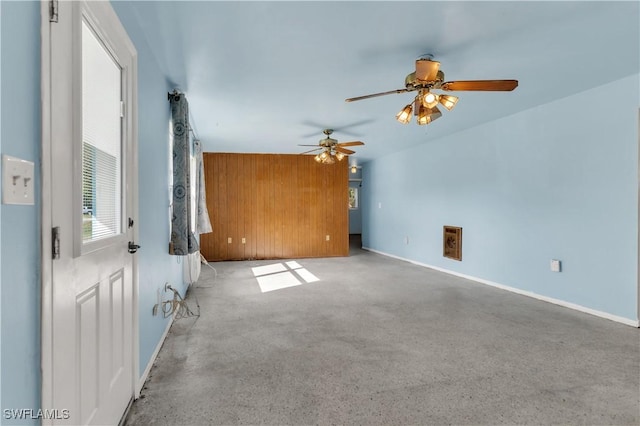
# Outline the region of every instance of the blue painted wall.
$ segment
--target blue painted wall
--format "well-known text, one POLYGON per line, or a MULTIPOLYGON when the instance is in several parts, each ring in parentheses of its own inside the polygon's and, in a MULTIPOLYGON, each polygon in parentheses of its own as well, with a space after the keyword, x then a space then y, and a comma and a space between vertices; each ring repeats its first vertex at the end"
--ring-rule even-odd
MULTIPOLYGON (((637 320, 638 306, 637 262, 638 258, 638 142, 639 75, 633 76, 446 137, 365 164, 363 192, 363 245, 382 252, 553 298, 632 320, 637 320), (463 226, 462 262, 442 257, 442 229, 444 225, 463 226), (562 273, 550 273, 550 259, 562 260, 562 273), (593 99, 610 99, 615 101, 595 105, 593 99)), ((456 119, 453 114, 444 119, 456 119)))
POLYGON ((171 300, 172 294, 163 290, 166 282, 184 294, 185 290, 181 257, 168 255, 169 229, 169 135, 170 111, 167 93, 174 89, 166 80, 139 29, 139 23, 131 13, 122 13, 122 9, 126 7, 126 2, 112 2, 113 7, 135 46, 138 53, 138 77, 139 174, 139 243, 142 247, 139 251, 139 318, 140 352, 139 356, 140 374, 143 373, 167 326, 169 319, 164 319, 161 312, 156 316, 152 315, 153 306, 157 303, 157 296, 160 289, 163 300, 171 300))
MULTIPOLYGON (((1 286, 1 337, 2 343, 0 356, 1 408, 36 409, 40 406, 40 218, 39 172, 41 125, 40 102, 40 4, 36 2, 2 2, 0 4, 1 26, 0 33, 1 101, 1 153, 36 162, 36 204, 32 206, 3 205, 0 236, 1 286)), ((4 424, 36 424, 30 420, 23 422, 3 419, 4 424)))

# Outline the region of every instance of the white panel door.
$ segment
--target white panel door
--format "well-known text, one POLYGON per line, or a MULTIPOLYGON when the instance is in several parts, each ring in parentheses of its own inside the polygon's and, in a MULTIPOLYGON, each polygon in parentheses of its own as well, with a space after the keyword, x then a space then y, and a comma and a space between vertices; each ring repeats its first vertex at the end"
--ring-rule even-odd
POLYGON ((47 387, 43 392, 44 408, 63 410, 52 423, 69 424, 117 424, 134 395, 135 299, 135 249, 130 248, 135 242, 136 159, 135 152, 135 101, 136 57, 135 50, 109 3, 100 1, 59 1, 56 21, 49 24, 50 50, 50 99, 45 99, 44 114, 50 113, 51 225, 52 229, 51 292, 50 301, 44 295, 43 308, 47 313, 45 303, 51 303, 50 315, 43 315, 43 329, 51 334, 48 340, 51 348, 43 348, 43 353, 50 354, 50 362, 44 363, 43 380, 47 387))

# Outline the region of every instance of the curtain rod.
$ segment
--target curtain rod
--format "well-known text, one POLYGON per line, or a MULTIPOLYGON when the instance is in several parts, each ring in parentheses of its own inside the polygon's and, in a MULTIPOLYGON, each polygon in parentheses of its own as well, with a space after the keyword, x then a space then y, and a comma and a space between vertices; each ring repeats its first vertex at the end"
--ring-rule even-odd
POLYGON ((175 88, 172 92, 168 92, 168 98, 169 102, 172 98, 179 98, 179 97, 184 94, 176 89, 175 88))
MULTIPOLYGON (((192 134, 194 138, 194 140, 199 141, 199 138, 196 133, 194 129, 195 126, 191 124, 194 122, 193 117, 190 110, 189 111, 189 122, 188 129, 192 134)), ((173 97, 175 100, 179 100, 180 96, 184 96, 184 93, 183 93, 176 89, 175 88, 172 92, 168 92, 167 97, 168 95, 168 100, 171 101, 173 97)))

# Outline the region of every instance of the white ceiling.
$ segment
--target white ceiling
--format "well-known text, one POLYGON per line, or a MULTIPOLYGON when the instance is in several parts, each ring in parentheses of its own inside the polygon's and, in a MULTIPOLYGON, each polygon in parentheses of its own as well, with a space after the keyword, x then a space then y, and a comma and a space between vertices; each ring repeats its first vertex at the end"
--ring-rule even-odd
MULTIPOLYGON (((300 153, 306 149, 297 144, 315 144, 323 137, 322 128, 335 128, 334 138, 342 142, 361 139, 365 143, 350 160, 360 163, 470 127, 540 105, 639 72, 640 56, 639 1, 615 2, 498 1, 314 2, 129 1, 116 3, 117 13, 133 16, 140 28, 126 28, 130 33, 140 31, 169 82, 188 95, 193 126, 206 151, 269 153, 300 153), (514 92, 454 92, 460 99, 456 108, 428 126, 397 123, 394 115, 414 98, 414 93, 395 94, 346 104, 345 98, 403 88, 405 75, 413 71, 415 58, 430 53, 439 61, 448 81, 482 79, 519 79, 519 86, 514 92)), ((606 108, 607 101, 594 103, 594 108, 606 108)))

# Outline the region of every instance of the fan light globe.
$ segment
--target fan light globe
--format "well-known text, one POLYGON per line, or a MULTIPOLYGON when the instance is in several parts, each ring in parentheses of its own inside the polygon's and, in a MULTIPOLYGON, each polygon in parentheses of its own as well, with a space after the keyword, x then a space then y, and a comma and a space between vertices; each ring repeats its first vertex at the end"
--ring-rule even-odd
POLYGON ((411 119, 412 109, 412 105, 408 103, 396 116, 396 118, 400 123, 405 124, 409 123, 411 119))
POLYGON ((437 105, 439 98, 439 96, 435 94, 430 92, 426 92, 422 97, 422 104, 427 108, 432 108, 437 105))
POLYGON ((428 124, 434 121, 442 116, 442 114, 438 108, 434 106, 433 108, 427 108, 427 115, 426 120, 427 120, 426 124, 428 124))
POLYGON ((427 123, 427 114, 426 112, 427 108, 423 106, 425 105, 420 104, 418 111, 417 122, 418 125, 426 125, 427 123))
POLYGON ((437 119, 442 115, 440 111, 437 107, 431 108, 424 107, 422 104, 419 109, 417 121, 419 125, 425 125, 429 124, 437 119))
POLYGON ((454 107, 458 101, 458 97, 451 95, 440 95, 439 99, 439 103, 448 110, 451 111, 454 107))
POLYGON ((343 153, 339 152, 338 151, 335 155, 335 157, 339 160, 337 161, 342 161, 345 156, 343 153))

